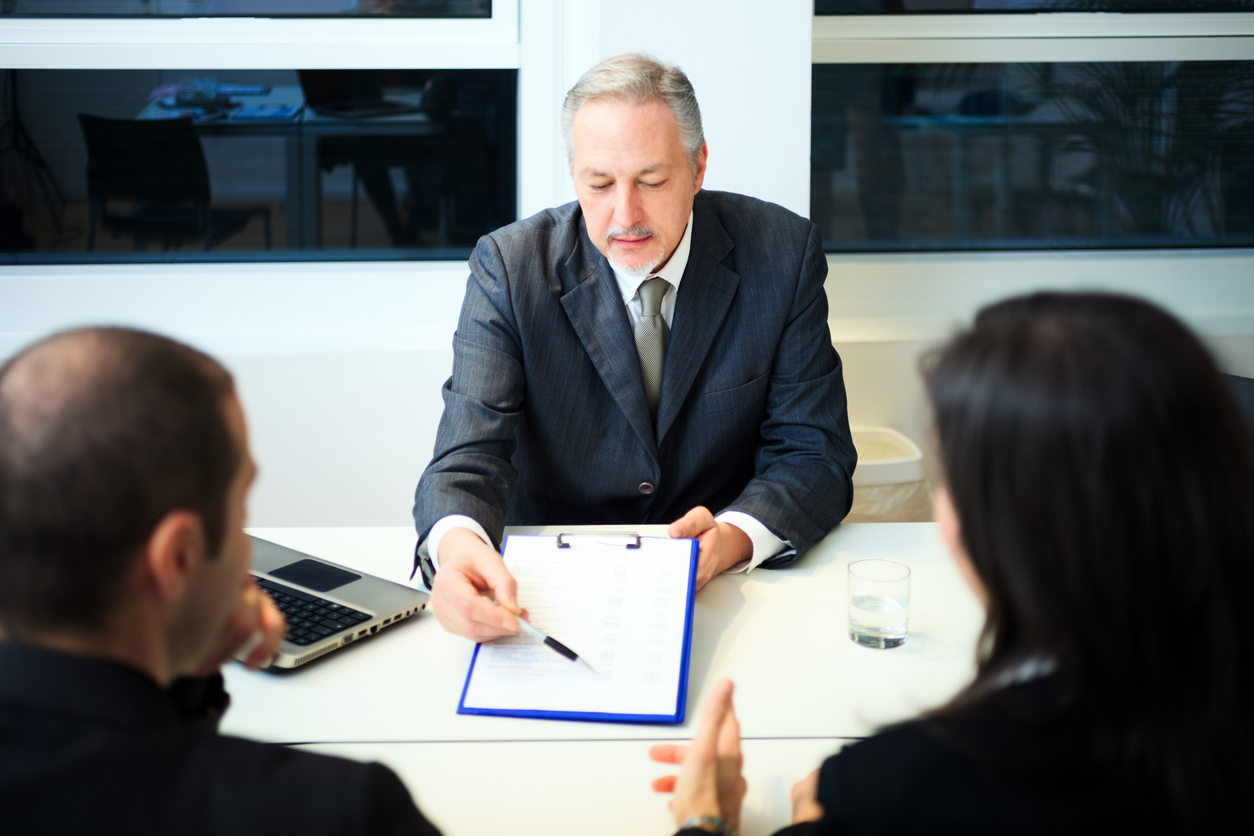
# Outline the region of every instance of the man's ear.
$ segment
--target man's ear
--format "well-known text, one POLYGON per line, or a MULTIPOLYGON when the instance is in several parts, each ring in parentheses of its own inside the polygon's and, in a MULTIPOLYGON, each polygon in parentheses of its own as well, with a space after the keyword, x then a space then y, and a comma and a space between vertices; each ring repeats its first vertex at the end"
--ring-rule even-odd
POLYGON ((145 545, 141 561, 150 586, 164 604, 179 602, 186 596, 188 587, 207 557, 207 542, 200 516, 190 511, 176 510, 165 515, 153 530, 145 545))
POLYGON ((708 143, 703 143, 697 154, 694 175, 694 194, 701 190, 708 159, 708 143))

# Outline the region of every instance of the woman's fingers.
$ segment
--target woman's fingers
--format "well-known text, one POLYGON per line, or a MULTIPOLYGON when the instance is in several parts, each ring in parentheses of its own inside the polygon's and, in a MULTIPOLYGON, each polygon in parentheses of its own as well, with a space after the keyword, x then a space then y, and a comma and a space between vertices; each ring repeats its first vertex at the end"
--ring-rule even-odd
POLYGON ((728 698, 727 711, 719 728, 718 745, 718 751, 721 757, 731 757, 735 759, 738 767, 742 762, 741 743, 739 723, 733 706, 730 701, 730 690, 728 690, 728 698))
POLYGON ((649 752, 649 756, 653 761, 661 763, 682 764, 688 747, 682 745, 661 744, 650 747, 649 752))
MULTIPOLYGON (((731 700, 733 685, 730 679, 725 679, 717 683, 704 709, 697 733, 692 742, 692 749, 700 752, 703 757, 712 759, 717 756, 724 734, 723 729, 724 721, 728 714, 732 713, 732 722, 735 723, 731 700)), ((735 728, 736 739, 735 748, 739 751, 738 724, 735 728)))

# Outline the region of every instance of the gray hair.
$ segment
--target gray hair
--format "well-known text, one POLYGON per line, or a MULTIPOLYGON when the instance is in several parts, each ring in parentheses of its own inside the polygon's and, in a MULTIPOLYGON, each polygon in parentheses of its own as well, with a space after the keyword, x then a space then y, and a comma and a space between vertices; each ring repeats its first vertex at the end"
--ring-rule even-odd
POLYGON ((666 104, 675 115, 682 144, 695 171, 699 151, 705 143, 699 107, 690 80, 679 67, 640 53, 624 53, 603 60, 583 74, 567 94, 562 107, 561 126, 569 164, 573 166, 573 125, 577 111, 587 102, 603 99, 614 99, 636 104, 657 100, 666 104))

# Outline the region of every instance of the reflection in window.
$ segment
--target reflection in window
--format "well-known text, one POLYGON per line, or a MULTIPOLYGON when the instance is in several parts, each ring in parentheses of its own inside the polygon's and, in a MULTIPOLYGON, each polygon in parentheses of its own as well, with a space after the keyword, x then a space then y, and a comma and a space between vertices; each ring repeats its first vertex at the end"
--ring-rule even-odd
POLYGON ((369 15, 426 18, 491 18, 491 0, 0 0, 0 13, 28 16, 114 16, 123 17, 146 16, 184 17, 248 16, 293 16, 306 17, 352 15, 369 15))
POLYGON ((1254 62, 1097 63, 1011 64, 813 65, 811 217, 822 229, 826 249, 836 251, 1071 247, 1224 246, 1254 244, 1254 62))
POLYGON ((957 12, 995 13, 999 12, 1078 11, 1109 12, 1206 12, 1254 10, 1254 0, 814 0, 815 15, 931 14, 957 12))
POLYGON ((194 72, 5 70, 3 76, 3 126, 0 130, 0 262, 365 258, 464 258, 480 236, 516 218, 516 70, 359 70, 194 72))

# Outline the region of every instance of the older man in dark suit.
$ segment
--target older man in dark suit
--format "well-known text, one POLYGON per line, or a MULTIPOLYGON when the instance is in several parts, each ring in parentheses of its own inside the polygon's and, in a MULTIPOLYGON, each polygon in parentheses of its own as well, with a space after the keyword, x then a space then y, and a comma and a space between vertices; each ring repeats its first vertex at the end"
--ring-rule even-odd
POLYGON ((419 482, 413 514, 420 537, 417 555, 438 618, 449 631, 481 641, 517 631, 515 585, 496 553, 505 524, 670 523, 669 534, 700 540, 698 588, 722 571, 784 565, 822 538, 849 510, 856 457, 849 432, 841 367, 827 328, 826 264, 817 227, 781 207, 748 197, 701 190, 708 155, 693 89, 680 69, 640 55, 620 55, 597 64, 570 90, 563 108, 563 126, 578 200, 503 228, 482 239, 474 252, 434 457, 419 482))

